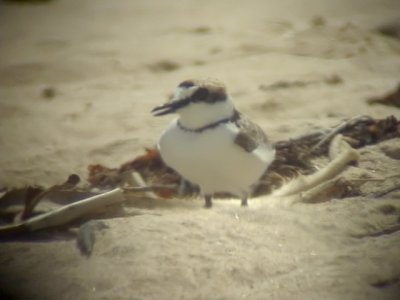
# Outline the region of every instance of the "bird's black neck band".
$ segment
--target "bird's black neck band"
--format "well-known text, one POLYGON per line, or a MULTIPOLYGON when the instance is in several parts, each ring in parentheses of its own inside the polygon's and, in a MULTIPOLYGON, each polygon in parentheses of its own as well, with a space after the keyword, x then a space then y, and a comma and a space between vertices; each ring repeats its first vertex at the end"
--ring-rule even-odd
POLYGON ((232 122, 234 122, 240 118, 240 115, 238 111, 234 110, 232 116, 213 122, 201 127, 192 129, 193 128, 188 128, 184 126, 178 121, 177 124, 179 127, 181 129, 185 131, 197 133, 200 133, 205 131, 211 129, 215 128, 221 124, 232 122))

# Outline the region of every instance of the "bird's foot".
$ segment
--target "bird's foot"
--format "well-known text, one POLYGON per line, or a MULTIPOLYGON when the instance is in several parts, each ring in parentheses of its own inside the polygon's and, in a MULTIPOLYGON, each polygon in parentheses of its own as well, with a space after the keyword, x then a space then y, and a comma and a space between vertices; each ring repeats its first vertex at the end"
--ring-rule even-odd
POLYGON ((207 208, 211 208, 212 206, 212 196, 210 195, 206 195, 205 198, 205 203, 204 207, 207 208))

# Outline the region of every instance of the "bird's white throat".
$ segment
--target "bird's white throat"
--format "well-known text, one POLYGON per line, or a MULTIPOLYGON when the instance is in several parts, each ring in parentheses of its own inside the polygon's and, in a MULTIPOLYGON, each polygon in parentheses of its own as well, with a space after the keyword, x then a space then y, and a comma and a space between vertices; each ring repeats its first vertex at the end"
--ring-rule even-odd
POLYGON ((212 103, 197 102, 191 103, 177 112, 179 116, 178 120, 183 127, 190 129, 196 129, 218 121, 227 118, 231 117, 235 109, 233 104, 229 97, 225 100, 212 103))

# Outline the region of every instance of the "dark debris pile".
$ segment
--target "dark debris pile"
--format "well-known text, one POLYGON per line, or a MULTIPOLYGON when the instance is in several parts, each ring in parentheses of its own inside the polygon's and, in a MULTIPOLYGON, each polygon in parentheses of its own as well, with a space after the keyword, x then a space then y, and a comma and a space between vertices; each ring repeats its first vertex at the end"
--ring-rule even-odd
MULTIPOLYGON (((275 146, 277 152, 275 160, 262 178, 259 185, 255 189, 255 195, 267 194, 281 185, 289 179, 301 174, 310 174, 316 171, 311 161, 318 157, 327 156, 330 139, 328 137, 333 130, 332 139, 335 134, 343 134, 354 148, 359 148, 381 142, 385 140, 400 137, 400 121, 393 116, 390 116, 384 119, 376 119, 367 116, 363 116, 345 122, 338 127, 331 130, 309 134, 296 138, 283 141, 278 141, 275 146)), ((126 175, 136 171, 141 175, 148 185, 167 185, 174 184, 179 187, 182 180, 179 175, 163 163, 157 149, 146 149, 146 153, 124 164, 119 168, 110 169, 100 165, 95 165, 89 166, 89 176, 88 180, 92 187, 111 188, 124 184, 126 175)), ((181 192, 180 196, 193 195, 197 190, 193 185, 187 184, 181 192)), ((157 192, 159 196, 167 198, 174 196, 179 196, 171 189, 161 190, 157 192)))
POLYGON ((277 142, 275 146, 277 151, 275 160, 264 175, 260 186, 256 190, 256 194, 267 194, 272 190, 282 185, 285 179, 292 178, 299 174, 307 175, 316 172, 315 168, 312 163, 312 160, 318 157, 327 156, 328 152, 330 139, 325 138, 332 131, 338 134, 342 134, 353 148, 358 148, 379 143, 386 140, 400 137, 400 120, 393 116, 382 119, 377 119, 367 116, 363 116, 343 123, 338 128, 331 131, 314 133, 302 136, 298 138, 277 142), (321 140, 326 142, 321 144, 321 140), (320 147, 316 147, 319 143, 320 147))
MULTIPOLYGON (((92 165, 88 167, 89 171, 88 186, 79 187, 80 178, 72 174, 64 183, 53 186, 47 189, 38 186, 15 190, 1 190, 0 207, 0 240, 16 237, 20 234, 28 233, 35 230, 27 225, 35 221, 35 216, 51 219, 50 223, 46 223, 48 228, 54 227, 54 217, 45 215, 49 208, 54 212, 77 203, 81 205, 83 201, 115 188, 130 186, 135 173, 161 198, 180 197, 184 198, 198 193, 198 187, 186 182, 175 172, 162 162, 159 152, 155 149, 146 149, 146 153, 122 165, 118 168, 110 168, 100 165, 92 165)), ((343 123, 334 129, 310 134, 276 143, 276 159, 261 179, 254 192, 255 195, 267 194, 298 174, 310 174, 315 172, 312 161, 315 158, 327 156, 330 140, 337 134, 342 134, 356 148, 378 143, 385 140, 400 137, 400 121, 393 116, 382 119, 375 119, 365 116, 352 119, 343 123)), ((113 205, 114 210, 109 207, 87 212, 74 216, 74 222, 62 219, 72 226, 76 226, 101 214, 102 218, 117 216, 121 214, 119 205, 113 205)), ((337 199, 354 195, 354 189, 348 188, 352 185, 339 180, 329 189, 323 191, 329 195, 320 197, 331 198, 333 194, 337 199)), ((89 246, 94 243, 90 225, 88 234, 82 229, 84 237, 89 237, 89 246)), ((219 193, 218 197, 230 196, 219 193)), ((87 250, 90 255, 91 245, 87 250)), ((56 215, 59 220, 61 215, 56 215)))

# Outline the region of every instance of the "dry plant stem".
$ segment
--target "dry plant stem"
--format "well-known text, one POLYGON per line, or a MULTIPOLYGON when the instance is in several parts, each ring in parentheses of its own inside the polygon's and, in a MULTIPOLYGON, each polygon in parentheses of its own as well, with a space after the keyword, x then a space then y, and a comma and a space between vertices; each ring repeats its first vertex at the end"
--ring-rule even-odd
POLYGON ((18 224, 9 225, 0 227, 0 235, 24 232, 28 232, 64 225, 72 221, 80 218, 86 215, 89 215, 101 209, 103 209, 107 206, 123 202, 124 200, 122 189, 117 188, 108 192, 88 198, 65 206, 55 210, 24 221, 18 224))
POLYGON ((392 192, 400 189, 400 184, 397 184, 389 188, 379 192, 374 193, 373 195, 375 198, 379 198, 385 196, 385 195, 390 193, 392 192))
POLYGON ((44 198, 49 194, 57 189, 58 186, 56 185, 57 186, 53 186, 48 189, 41 192, 29 203, 25 205, 24 209, 20 215, 17 215, 17 217, 15 220, 15 222, 19 222, 19 221, 27 219, 31 215, 35 208, 43 198, 44 198))
MULTIPOLYGON (((349 146, 346 142, 343 141, 343 137, 341 135, 337 135, 331 143, 331 147, 334 148, 341 146, 344 151, 335 158, 325 167, 314 174, 307 176, 300 176, 292 181, 288 184, 279 189, 272 194, 275 196, 287 196, 306 191, 320 184, 325 181, 329 180, 333 178, 341 172, 346 166, 349 162, 357 160, 359 156, 357 151, 349 146)), ((335 151, 330 151, 330 153, 338 151, 338 149, 333 150, 335 151)))
MULTIPOLYGON (((131 175, 131 178, 134 184, 135 185, 140 188, 144 188, 148 186, 147 185, 142 176, 137 172, 133 172, 131 175)), ((159 197, 151 190, 145 192, 146 197, 153 199, 159 199, 159 197)))
POLYGON ((184 195, 185 184, 185 180, 182 178, 181 177, 180 181, 177 191, 177 195, 181 197, 184 195))
POLYGON ((356 121, 361 120, 365 118, 370 118, 367 116, 363 115, 361 116, 357 116, 345 121, 331 131, 318 143, 315 146, 311 148, 310 153, 311 153, 320 147, 328 141, 332 139, 333 137, 337 135, 344 129, 349 125, 356 121))
POLYGON ((20 219, 27 219, 32 213, 34 209, 40 201, 52 192, 61 189, 71 189, 75 187, 79 182, 80 180, 78 176, 73 174, 74 175, 70 175, 66 181, 60 185, 55 185, 45 190, 40 193, 29 202, 25 207, 20 218, 16 221, 20 221, 20 219))
POLYGON ((176 185, 151 185, 153 186, 149 186, 131 187, 123 187, 124 192, 132 192, 132 193, 136 192, 140 193, 141 192, 147 192, 151 191, 169 189, 174 190, 178 189, 176 185))
POLYGON ((324 202, 328 200, 330 200, 325 196, 326 197, 323 196, 327 191, 332 190, 341 179, 342 178, 335 178, 322 183, 311 189, 300 193, 298 195, 294 195, 294 197, 291 202, 292 203, 302 202, 303 203, 317 203, 324 202))

